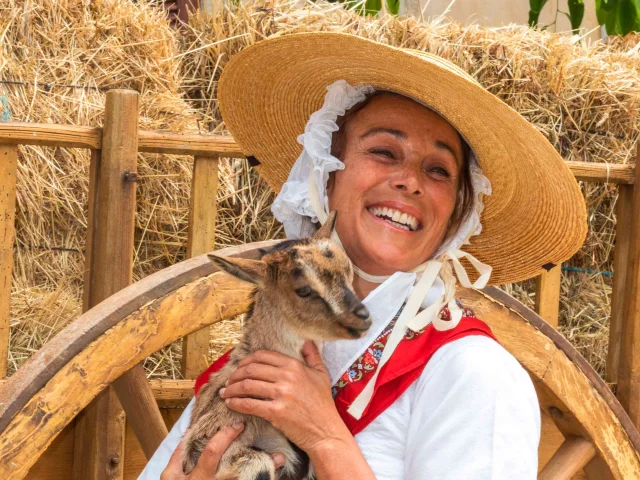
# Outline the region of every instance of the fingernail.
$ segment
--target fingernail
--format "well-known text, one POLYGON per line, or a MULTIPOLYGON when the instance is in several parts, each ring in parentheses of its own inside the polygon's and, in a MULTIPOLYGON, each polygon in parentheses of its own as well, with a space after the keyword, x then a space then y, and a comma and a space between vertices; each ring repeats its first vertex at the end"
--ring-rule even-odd
POLYGON ((228 406, 230 402, 230 399, 226 399, 224 400, 226 405, 228 406))
POLYGON ((226 389, 227 388, 221 388, 219 391, 219 395, 222 397, 226 389))
POLYGON ((272 458, 277 469, 283 466, 285 462, 285 457, 281 454, 277 453, 272 455, 272 458))
POLYGON ((232 423, 232 427, 237 430, 240 430, 245 425, 241 422, 237 422, 233 424, 232 423))
POLYGON ((229 382, 229 381, 228 379, 225 383, 225 387, 228 386, 229 382))

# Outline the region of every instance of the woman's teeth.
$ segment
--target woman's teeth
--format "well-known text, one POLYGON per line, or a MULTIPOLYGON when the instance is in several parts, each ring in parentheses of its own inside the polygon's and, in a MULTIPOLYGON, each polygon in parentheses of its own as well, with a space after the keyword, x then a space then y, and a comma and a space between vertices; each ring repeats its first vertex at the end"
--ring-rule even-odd
POLYGON ((371 213, 393 225, 409 231, 413 231, 417 230, 419 223, 416 218, 406 213, 401 212, 397 210, 385 207, 368 208, 371 213))

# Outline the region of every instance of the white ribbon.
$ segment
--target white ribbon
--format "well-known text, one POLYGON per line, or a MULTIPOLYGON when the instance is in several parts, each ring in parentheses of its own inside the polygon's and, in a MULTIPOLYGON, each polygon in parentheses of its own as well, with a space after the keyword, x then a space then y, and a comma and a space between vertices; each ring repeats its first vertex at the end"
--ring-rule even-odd
POLYGON ((463 312, 456 302, 455 295, 455 289, 456 279, 452 272, 451 265, 452 263, 460 283, 466 288, 484 288, 489 280, 492 268, 488 265, 482 263, 469 254, 460 250, 449 250, 441 256, 442 261, 433 260, 426 262, 420 278, 409 297, 403 310, 388 338, 376 371, 363 390, 347 410, 356 420, 361 418, 373 395, 375 386, 379 373, 403 338, 407 328, 416 332, 421 330, 432 323, 437 330, 448 330, 456 327, 461 320, 463 312), (418 314, 418 310, 423 299, 434 283, 439 274, 445 283, 445 293, 434 303, 418 314), (459 261, 460 258, 467 258, 480 275, 476 281, 471 283, 466 271, 459 261), (450 313, 450 321, 440 320, 439 314, 442 309, 448 306, 450 313))

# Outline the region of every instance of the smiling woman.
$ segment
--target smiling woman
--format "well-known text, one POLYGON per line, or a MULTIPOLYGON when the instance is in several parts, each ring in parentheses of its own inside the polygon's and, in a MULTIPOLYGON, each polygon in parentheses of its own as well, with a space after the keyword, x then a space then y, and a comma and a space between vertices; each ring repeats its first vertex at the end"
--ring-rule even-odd
MULTIPOLYGON (((517 361, 496 341, 488 326, 455 299, 456 284, 476 288, 521 280, 540 273, 544 264, 563 262, 580 247, 586 232, 585 204, 576 181, 552 146, 525 120, 456 67, 439 58, 411 50, 398 49, 345 34, 317 33, 282 36, 260 42, 231 58, 219 81, 219 106, 226 124, 245 154, 259 160, 258 171, 278 193, 272 208, 290 240, 312 235, 327 220, 330 209, 338 212, 334 238, 353 263, 355 292, 371 314, 372 325, 362 338, 324 342, 322 355, 310 341, 302 348, 303 363, 279 352, 258 352, 243 359, 221 394, 228 409, 266 419, 309 456, 317 479, 535 479, 537 471, 537 449, 540 436, 540 410, 531 379, 517 361)), ((175 460, 191 411, 189 406, 141 476, 186 479, 175 460)), ((193 470, 212 479, 222 452, 241 431, 224 430, 212 436, 210 460, 193 470)), ((204 384, 224 362, 219 360, 197 380, 204 384)), ((274 450, 258 442, 254 445, 272 454, 276 468, 284 461, 274 450)), ((268 478, 285 479, 275 468, 268 478)), ((217 480, 229 478, 221 471, 217 480)))

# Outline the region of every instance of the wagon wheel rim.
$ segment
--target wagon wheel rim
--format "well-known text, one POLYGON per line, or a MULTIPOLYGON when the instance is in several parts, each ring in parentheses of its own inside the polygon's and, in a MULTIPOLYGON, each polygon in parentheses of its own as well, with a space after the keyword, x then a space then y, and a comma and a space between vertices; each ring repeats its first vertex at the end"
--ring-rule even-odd
MULTIPOLYGON (((219 271, 202 255, 165 269, 121 291, 82 315, 39 351, 10 379, 0 393, 0 475, 22 478, 60 431, 105 387, 149 355, 187 334, 246 311, 252 287, 219 271), (127 354, 125 359, 114 356, 110 349, 115 343, 127 354), (190 323, 176 321, 176 312, 190 319, 190 323)), ((629 418, 606 385, 567 340, 534 313, 500 290, 488 287, 482 292, 461 289, 459 299, 490 325, 499 340, 509 351, 517 344, 520 351, 512 351, 534 379, 543 409, 551 413, 555 423, 570 442, 565 449, 572 454, 553 459, 565 466, 567 461, 574 466, 589 461, 587 443, 604 460, 615 478, 640 478, 640 436, 629 418), (599 424, 588 418, 594 411, 598 413, 599 424), (526 338, 529 344, 521 345, 513 338, 526 338)), ((256 257, 259 249, 276 243, 271 241, 220 250, 217 254, 256 257)))

